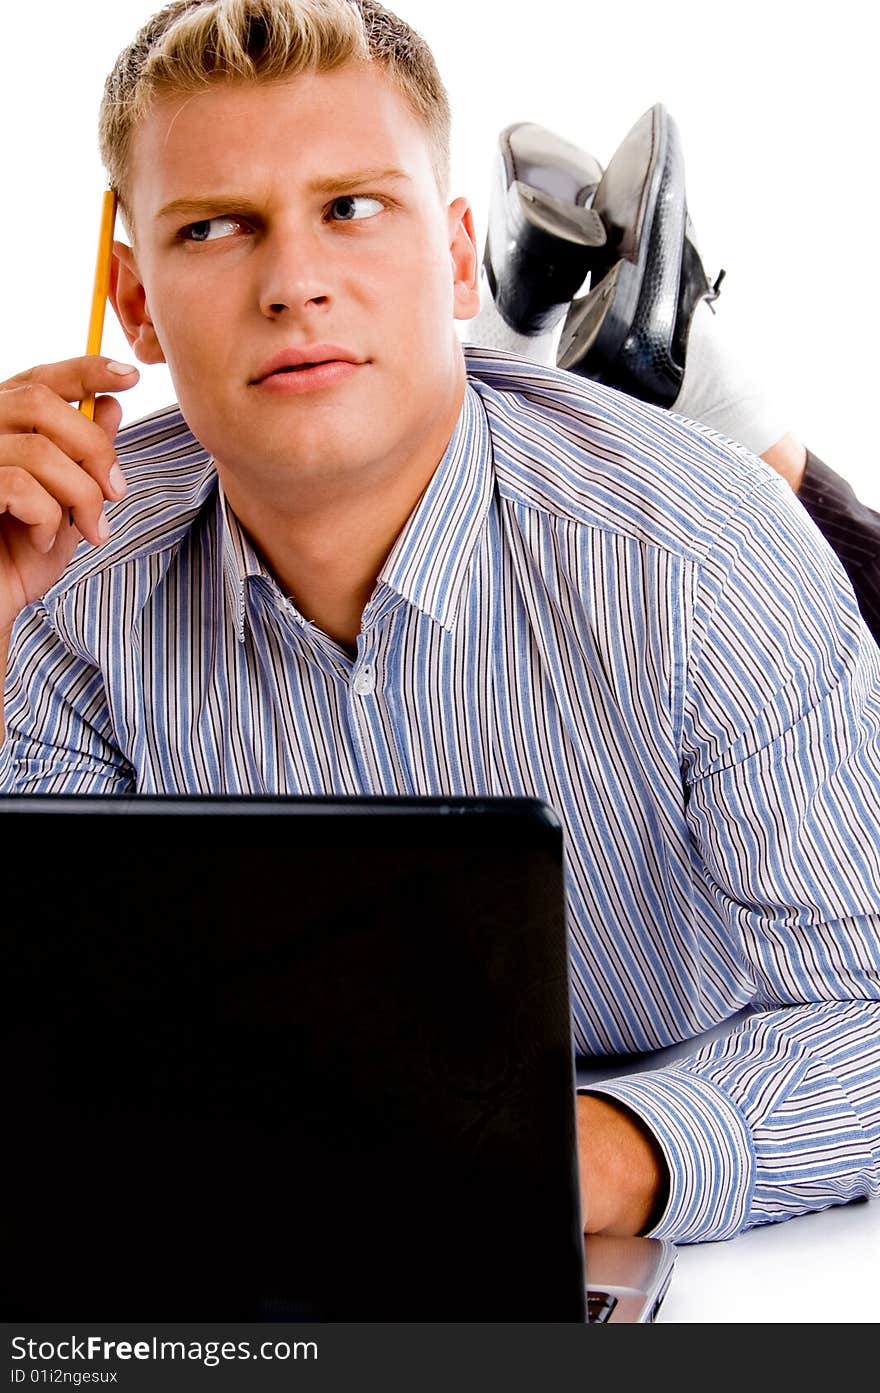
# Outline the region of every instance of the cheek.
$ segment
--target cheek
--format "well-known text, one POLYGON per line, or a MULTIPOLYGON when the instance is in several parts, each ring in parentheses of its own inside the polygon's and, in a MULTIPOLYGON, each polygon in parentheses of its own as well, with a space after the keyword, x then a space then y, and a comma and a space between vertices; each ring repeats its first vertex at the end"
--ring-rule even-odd
POLYGON ((451 260, 446 246, 418 244, 416 240, 404 255, 398 257, 387 267, 386 311, 398 325, 398 340, 407 345, 419 340, 424 350, 433 356, 433 350, 444 348, 443 330, 453 321, 453 278, 451 260))
POLYGON ((201 372, 203 365, 217 360, 232 334, 229 297, 207 291, 191 282, 170 281, 154 289, 150 307, 154 325, 170 368, 179 377, 195 376, 201 372))

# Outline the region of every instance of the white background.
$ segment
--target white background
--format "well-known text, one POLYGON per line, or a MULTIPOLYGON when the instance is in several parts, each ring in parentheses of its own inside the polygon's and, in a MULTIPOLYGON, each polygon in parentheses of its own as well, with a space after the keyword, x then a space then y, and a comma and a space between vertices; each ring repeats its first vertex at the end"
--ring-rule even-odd
MULTIPOLYGON (((874 99, 877 47, 865 1, 741 0, 735 7, 691 0, 633 0, 616 7, 590 0, 400 0, 397 8, 433 45, 454 111, 452 192, 471 198, 482 250, 490 167, 498 131, 513 120, 537 120, 591 151, 605 164, 636 118, 661 100, 678 123, 684 145, 689 203, 706 269, 728 272, 720 310, 737 333, 796 433, 854 483, 864 500, 880 508, 880 454, 871 422, 878 394, 875 345, 880 306, 878 258, 878 130, 874 99)), ((84 350, 103 176, 96 151, 96 117, 103 81, 117 54, 156 6, 148 0, 44 0, 5 8, 1 94, 5 209, 0 224, 2 307, 0 380, 34 363, 71 356, 84 350)), ((122 397, 128 422, 175 398, 164 367, 145 369, 140 387, 122 397)), ((110 310, 104 350, 129 360, 129 349, 110 310)))

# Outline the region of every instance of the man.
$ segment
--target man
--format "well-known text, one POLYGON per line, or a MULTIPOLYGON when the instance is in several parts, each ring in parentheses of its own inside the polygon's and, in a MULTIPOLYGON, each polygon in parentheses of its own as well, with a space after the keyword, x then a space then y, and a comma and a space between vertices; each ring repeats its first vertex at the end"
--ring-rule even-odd
POLYGON ((128 490, 113 469, 118 405, 102 397, 92 425, 63 404, 135 381, 101 359, 33 368, 0 391, 6 515, 0 559, 0 635, 11 634, 2 791, 535 794, 559 810, 567 835, 575 1048, 584 1055, 650 1049, 690 1037, 752 1003, 762 1009, 734 1037, 674 1068, 610 1083, 578 1099, 585 1228, 702 1240, 876 1191, 880 1095, 878 996, 880 685, 877 653, 843 577, 786 486, 750 455, 659 410, 568 374, 460 346, 452 321, 477 314, 478 259, 467 201, 446 202, 446 98, 425 45, 371 0, 260 4, 259 0, 174 4, 151 22, 116 64, 102 106, 102 150, 133 244, 117 246, 112 303, 140 362, 168 361, 180 403, 119 437, 128 490))

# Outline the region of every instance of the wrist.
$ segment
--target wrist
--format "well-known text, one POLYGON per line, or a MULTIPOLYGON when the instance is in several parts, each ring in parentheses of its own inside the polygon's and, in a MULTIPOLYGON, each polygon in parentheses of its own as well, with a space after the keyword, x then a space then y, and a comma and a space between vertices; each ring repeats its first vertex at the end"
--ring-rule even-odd
POLYGON ((666 1204, 669 1182, 667 1166, 659 1143, 640 1118, 615 1099, 583 1094, 577 1096, 577 1120, 579 1167, 584 1232, 626 1236, 642 1234, 657 1222, 666 1204))

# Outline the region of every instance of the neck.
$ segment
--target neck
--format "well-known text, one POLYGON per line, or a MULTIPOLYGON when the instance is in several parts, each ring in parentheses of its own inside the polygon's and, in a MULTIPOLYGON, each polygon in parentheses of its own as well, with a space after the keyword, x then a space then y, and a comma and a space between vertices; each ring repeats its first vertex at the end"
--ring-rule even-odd
POLYGON ((360 473, 355 481, 328 467, 329 482, 305 497, 300 493, 286 501, 263 496, 251 484, 243 488, 240 479, 217 464, 227 501, 252 543, 286 595, 292 599, 302 614, 353 655, 356 651, 363 611, 371 596, 383 564, 441 460, 458 419, 464 390, 463 379, 450 404, 416 452, 408 452, 406 460, 378 462, 360 473))

